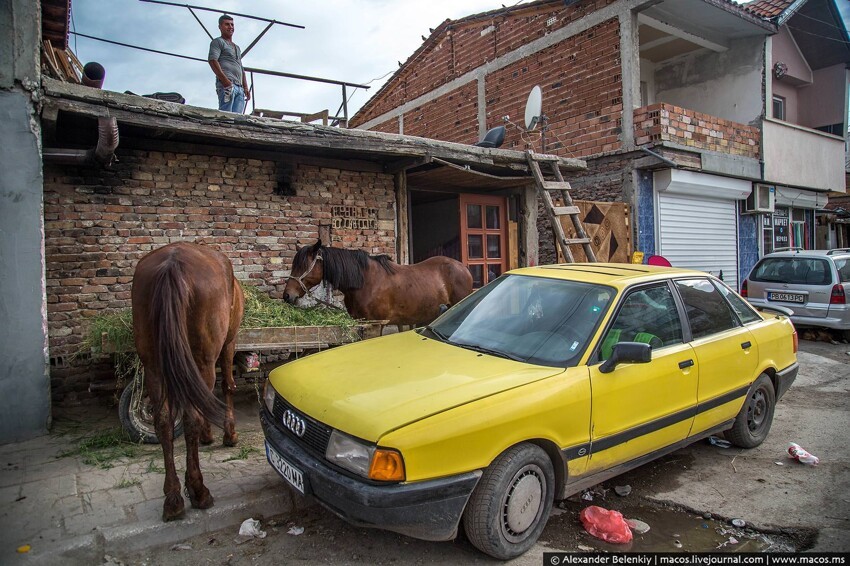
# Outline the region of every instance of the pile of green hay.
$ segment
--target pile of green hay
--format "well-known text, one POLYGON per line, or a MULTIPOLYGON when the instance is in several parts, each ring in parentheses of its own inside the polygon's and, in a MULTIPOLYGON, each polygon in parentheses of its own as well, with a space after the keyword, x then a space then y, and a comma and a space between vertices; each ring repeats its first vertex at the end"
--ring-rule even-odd
MULTIPOLYGON (((335 326, 350 328, 358 323, 350 317, 346 311, 322 306, 306 308, 298 308, 272 298, 253 287, 243 286, 245 297, 245 307, 241 328, 257 328, 307 326, 335 326)), ((132 320, 132 312, 129 308, 89 318, 88 331, 81 344, 79 352, 89 352, 96 355, 103 353, 103 337, 118 352, 131 351, 134 347, 132 320)))

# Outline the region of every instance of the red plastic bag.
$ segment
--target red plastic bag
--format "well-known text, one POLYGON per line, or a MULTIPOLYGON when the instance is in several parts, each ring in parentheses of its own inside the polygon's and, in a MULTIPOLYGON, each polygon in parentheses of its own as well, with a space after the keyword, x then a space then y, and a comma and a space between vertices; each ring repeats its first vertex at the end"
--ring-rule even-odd
POLYGON ((582 510, 580 514, 580 519, 586 531, 593 536, 610 543, 628 543, 632 541, 633 537, 631 530, 620 512, 606 509, 596 506, 589 506, 582 510))

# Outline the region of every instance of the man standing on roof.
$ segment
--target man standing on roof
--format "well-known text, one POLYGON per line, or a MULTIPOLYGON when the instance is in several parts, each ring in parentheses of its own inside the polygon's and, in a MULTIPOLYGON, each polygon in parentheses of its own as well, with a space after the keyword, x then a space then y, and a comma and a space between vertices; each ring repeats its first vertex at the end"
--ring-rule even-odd
POLYGON ((230 15, 224 14, 219 19, 219 27, 221 36, 211 41, 209 50, 208 61, 216 77, 216 89, 220 110, 243 114, 246 102, 250 100, 250 95, 245 89, 247 79, 241 61, 241 49, 232 40, 235 27, 234 20, 230 15))

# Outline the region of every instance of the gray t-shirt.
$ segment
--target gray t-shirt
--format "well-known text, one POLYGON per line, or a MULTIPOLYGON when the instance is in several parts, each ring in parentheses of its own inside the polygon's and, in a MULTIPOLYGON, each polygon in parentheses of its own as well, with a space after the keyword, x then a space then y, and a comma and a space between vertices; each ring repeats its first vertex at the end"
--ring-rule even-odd
MULTIPOLYGON (((241 49, 234 43, 229 42, 221 37, 211 40, 209 51, 208 60, 217 60, 219 63, 226 77, 234 84, 242 86, 243 68, 241 62, 241 49)), ((216 88, 222 88, 223 86, 220 80, 216 77, 216 88)))

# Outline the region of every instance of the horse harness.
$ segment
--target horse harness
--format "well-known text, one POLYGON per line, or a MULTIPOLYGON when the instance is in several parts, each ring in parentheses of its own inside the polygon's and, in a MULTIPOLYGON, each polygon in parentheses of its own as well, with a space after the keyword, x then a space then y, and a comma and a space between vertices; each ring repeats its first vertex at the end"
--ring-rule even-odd
POLYGON ((290 275, 289 279, 293 279, 299 283, 304 292, 304 296, 309 296, 318 302, 330 307, 338 309, 340 308, 338 306, 323 300, 318 297, 312 295, 304 283, 303 280, 313 269, 318 261, 323 261, 320 250, 315 255, 312 262, 307 270, 304 271, 301 275, 297 277, 290 275))

